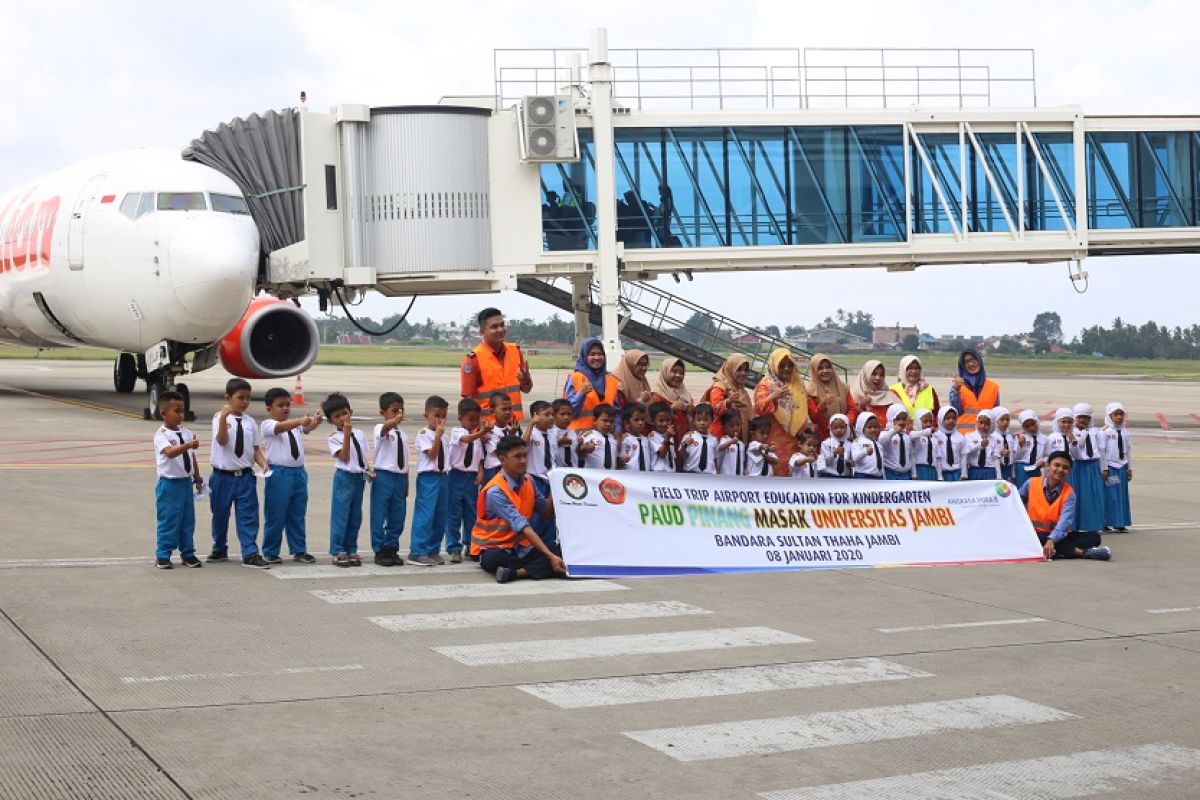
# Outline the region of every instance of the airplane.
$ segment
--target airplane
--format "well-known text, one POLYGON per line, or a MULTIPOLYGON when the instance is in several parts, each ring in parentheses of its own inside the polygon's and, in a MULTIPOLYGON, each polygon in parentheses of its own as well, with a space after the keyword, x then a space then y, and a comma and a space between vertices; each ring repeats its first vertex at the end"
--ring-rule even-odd
POLYGON ((292 303, 269 295, 255 296, 260 260, 259 234, 241 192, 229 178, 204 165, 182 160, 175 150, 142 149, 88 159, 0 197, 0 342, 46 348, 89 346, 116 350, 112 380, 116 392, 133 392, 139 379, 145 381, 147 394, 146 419, 157 418, 158 395, 171 388, 183 394, 188 418, 192 420, 189 389, 175 379, 220 364, 230 373, 247 378, 281 378, 306 371, 316 359, 320 339, 312 317, 292 303))

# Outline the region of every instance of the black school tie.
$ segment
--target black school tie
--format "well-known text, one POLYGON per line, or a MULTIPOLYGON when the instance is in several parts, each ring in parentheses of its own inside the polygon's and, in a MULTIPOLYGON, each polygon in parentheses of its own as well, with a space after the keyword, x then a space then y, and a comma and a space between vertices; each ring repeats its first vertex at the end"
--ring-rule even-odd
MULTIPOLYGON (((760 472, 760 476, 765 477, 769 475, 770 469, 770 465, 765 453, 763 455, 763 463, 760 472)), ((760 454, 762 451, 760 448, 760 454)))
MULTIPOLYGON (((192 474, 191 460, 186 448, 182 453, 182 460, 185 471, 190 475, 192 474)), ((182 433, 178 433, 177 436, 180 445, 184 445, 185 441, 182 433)))
POLYGON ((564 466, 568 467, 572 467, 571 456, 571 442, 569 441, 565 444, 561 445, 563 452, 563 458, 564 466))
POLYGON ((669 438, 665 442, 667 446, 667 458, 670 471, 675 471, 676 467, 675 462, 675 453, 673 444, 669 438))
POLYGON ((235 419, 237 427, 235 435, 235 439, 234 452, 235 456, 239 458, 243 456, 244 450, 244 434, 241 417, 235 419))
POLYGON ((700 472, 706 471, 708 462, 707 437, 700 437, 700 443, 701 449, 699 463, 699 468, 700 472))
POLYGON ((352 433, 350 434, 359 467, 365 471, 365 463, 361 447, 356 437, 352 433))
MULTIPOLYGON (((1007 434, 1003 434, 1004 449, 1009 449, 1009 444, 1007 434)), ((1004 459, 1003 465, 1007 467, 1010 463, 1010 456, 1006 456, 1004 459)), ((1011 450, 1010 453, 1011 456, 1011 450)))
POLYGON ((927 461, 929 465, 934 465, 934 447, 932 433, 927 439, 927 461))
POLYGON ((745 459, 742 452, 742 447, 739 441, 734 443, 734 448, 737 461, 735 465, 735 475, 740 476, 743 474, 745 459))
POLYGON ((444 442, 439 444, 437 459, 437 467, 439 473, 444 472, 445 468, 445 455, 444 442))
POLYGON ((1028 464, 1031 466, 1035 464, 1038 456, 1038 437, 1035 433, 1033 437, 1033 446, 1029 458, 1028 464))
POLYGON ((604 442, 605 446, 604 451, 604 469, 612 469, 612 453, 611 440, 608 435, 604 435, 604 442))
POLYGON ((954 467, 955 465, 953 446, 952 434, 947 434, 945 438, 946 440, 946 462, 948 467, 954 467))
POLYGON ((470 467, 474 459, 474 441, 468 443, 468 446, 463 458, 464 467, 470 467))
POLYGON ((646 471, 645 451, 648 444, 648 441, 639 436, 636 439, 638 447, 638 467, 639 471, 646 471))
POLYGON ((808 465, 809 474, 810 478, 815 478, 815 462, 810 462, 808 465))
MULTIPOLYGON (((839 476, 845 475, 846 467, 844 453, 836 457, 836 471, 839 476)), ((844 448, 844 444, 839 445, 844 448)))
POLYGON ((290 428, 287 432, 289 442, 290 452, 293 460, 298 460, 300 455, 298 444, 293 432, 290 428))
POLYGON ((1091 439, 1090 432, 1085 431, 1086 452, 1088 460, 1094 458, 1094 453, 1093 444, 1091 439))
POLYGON ((906 435, 903 433, 899 434, 900 440, 899 464, 902 469, 906 467, 906 446, 905 441, 906 435))
POLYGON ((408 457, 406 448, 402 448, 402 442, 399 431, 394 429, 391 435, 395 442, 396 450, 396 463, 397 471, 404 471, 408 461, 408 457))
POLYGON ((543 432, 543 439, 544 467, 548 475, 549 472, 552 468, 552 447, 550 439, 550 434, 547 432, 543 432))
POLYGON ((878 442, 876 441, 872 449, 875 456, 877 470, 881 475, 883 472, 883 463, 878 442))
POLYGON ((1118 458, 1123 461, 1125 457, 1125 449, 1123 439, 1122 430, 1117 429, 1118 458))
POLYGON ((978 467, 985 467, 987 447, 988 445, 987 440, 981 437, 980 440, 980 452, 977 464, 978 467))

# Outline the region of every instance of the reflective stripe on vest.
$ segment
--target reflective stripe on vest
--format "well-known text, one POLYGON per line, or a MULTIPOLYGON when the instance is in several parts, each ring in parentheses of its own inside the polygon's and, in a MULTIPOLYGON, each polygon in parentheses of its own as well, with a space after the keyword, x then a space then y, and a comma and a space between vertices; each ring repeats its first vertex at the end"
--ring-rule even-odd
POLYGON ((479 390, 473 397, 480 405, 484 416, 490 413, 490 395, 497 391, 507 393, 512 403, 514 419, 523 420, 522 395, 518 376, 522 359, 520 349, 517 345, 505 342, 504 347, 505 355, 502 362, 488 344, 482 343, 473 349, 476 363, 480 371, 480 381, 479 390))
POLYGON ((934 392, 932 385, 927 385, 918 395, 915 403, 911 401, 906 392, 903 384, 898 382, 889 388, 893 394, 897 396, 900 402, 904 405, 911 420, 915 420, 915 413, 918 408, 926 408, 932 411, 934 406, 933 396, 934 392))
POLYGON ((470 551, 472 555, 478 555, 481 550, 491 548, 510 548, 516 546, 529 546, 530 541, 513 530, 505 519, 488 517, 486 511, 486 496, 491 487, 499 487, 522 515, 528 520, 532 518, 536 504, 536 495, 532 482, 528 477, 524 477, 518 492, 514 492, 509 485, 505 474, 501 469, 480 491, 477 497, 476 521, 472 530, 470 551))
POLYGON ((957 430, 961 433, 968 433, 976 430, 976 417, 979 411, 995 408, 999 401, 999 386, 993 381, 987 378, 981 388, 981 394, 977 397, 969 386, 964 385, 958 391, 962 410, 958 417, 957 430))
MULTIPOLYGON (((604 392, 602 397, 593 389, 584 399, 582 407, 577 418, 570 423, 570 428, 577 431, 590 430, 594 428, 594 421, 590 411, 598 405, 602 404, 614 405, 618 391, 619 383, 613 375, 606 373, 604 392)), ((574 371, 571 376, 573 390, 577 394, 581 391, 582 385, 587 379, 580 371, 574 371)))
POLYGON ((1052 504, 1047 502, 1044 492, 1045 477, 1034 477, 1029 480, 1028 487, 1027 511, 1035 531, 1040 534, 1048 534, 1052 532, 1060 520, 1063 507, 1067 498, 1073 491, 1072 487, 1065 483, 1056 501, 1052 504))

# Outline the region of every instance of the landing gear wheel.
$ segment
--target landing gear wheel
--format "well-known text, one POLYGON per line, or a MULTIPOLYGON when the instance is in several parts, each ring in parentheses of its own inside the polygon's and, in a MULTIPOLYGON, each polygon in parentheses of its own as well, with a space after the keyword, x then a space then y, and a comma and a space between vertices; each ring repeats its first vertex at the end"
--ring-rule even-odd
POLYGON ((185 384, 179 383, 174 386, 174 390, 180 393, 183 397, 184 411, 184 421, 195 421, 196 417, 195 412, 191 409, 190 400, 190 392, 189 387, 185 384))
POLYGON ((158 407, 159 398, 164 391, 166 391, 166 387, 161 378, 153 377, 147 381, 147 396, 148 406, 144 413, 144 419, 162 420, 158 407))
POLYGON ((127 353, 120 353, 114 362, 113 381, 115 391, 122 393, 129 393, 133 391, 136 385, 138 374, 137 361, 134 355, 127 353))

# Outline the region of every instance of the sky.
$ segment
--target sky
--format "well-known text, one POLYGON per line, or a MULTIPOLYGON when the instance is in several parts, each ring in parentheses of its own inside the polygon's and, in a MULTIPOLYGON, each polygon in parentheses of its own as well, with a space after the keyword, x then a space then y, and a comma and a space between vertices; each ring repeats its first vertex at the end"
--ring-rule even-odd
MULTIPOLYGON (((101 152, 147 146, 182 148, 204 130, 238 116, 296 104, 303 89, 312 109, 357 102, 379 105, 432 103, 444 96, 492 92, 493 48, 587 47, 590 28, 607 27, 610 47, 1012 47, 1036 50, 1039 105, 1081 104, 1087 114, 1200 114, 1200 59, 1195 57, 1195 32, 1200 29, 1200 5, 1181 1, 920 2, 901 9, 895 2, 805 2, 794 0, 655 2, 608 0, 589 13, 585 4, 562 5, 518 0, 448 3, 275 0, 194 3, 0 0, 0 28, 5 36, 0 68, 0 192, 101 152)), ((879 325, 915 324, 928 333, 995 334, 1026 331, 1039 311, 1058 311, 1068 336, 1119 316, 1127 321, 1187 325, 1197 322, 1194 294, 1162 288, 1196 285, 1197 255, 1088 259, 1089 290, 1079 295, 1067 278, 1066 264, 925 266, 909 274, 870 270, 701 275, 691 284, 662 283, 688 299, 754 325, 813 325, 838 308, 871 312, 879 325)), ((511 316, 545 319, 554 309, 515 293, 501 296, 418 298, 413 319, 462 320, 484 305, 497 304, 511 316)), ((408 300, 370 296, 359 310, 376 318, 402 311, 408 300)))

